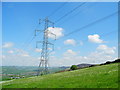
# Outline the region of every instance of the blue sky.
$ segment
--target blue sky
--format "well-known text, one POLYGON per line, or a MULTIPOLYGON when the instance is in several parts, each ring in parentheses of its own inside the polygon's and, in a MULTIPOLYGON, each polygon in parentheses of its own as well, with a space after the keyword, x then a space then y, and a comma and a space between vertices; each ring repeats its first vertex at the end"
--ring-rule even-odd
MULTIPOLYGON (((82 6, 62 19, 57 23, 55 23, 56 30, 62 29, 62 32, 58 31, 57 33, 62 33, 62 35, 55 42, 55 50, 50 57, 50 62, 51 66, 57 66, 56 63, 59 66, 76 64, 83 63, 100 63, 104 62, 108 60, 112 60, 117 57, 117 40, 118 20, 117 14, 116 14, 109 18, 95 24, 91 25, 91 26, 86 28, 81 31, 72 34, 68 36, 65 36, 65 35, 82 27, 97 20, 109 15, 117 11, 118 9, 118 3, 116 2, 87 2, 82 6), (101 59, 97 61, 96 58, 101 58, 99 57, 103 56, 102 61, 101 59), (107 36, 107 33, 111 33, 109 34, 107 36), (74 58, 75 56, 75 60, 73 60, 74 58), (97 57, 93 56, 96 55, 97 57), (87 37, 90 36, 89 38, 87 37), (112 52, 110 53, 107 52, 112 52)), ((57 11, 55 13, 51 13, 58 8, 65 2, 10 2, 3 2, 2 5, 2 19, 3 30, 2 34, 3 40, 3 54, 4 58, 3 61, 3 65, 27 65, 26 62, 29 65, 37 65, 39 62, 38 57, 40 57, 39 51, 39 53, 34 51, 35 47, 35 42, 39 40, 41 40, 42 36, 40 33, 40 36, 34 39, 29 46, 25 47, 23 47, 24 42, 26 44, 31 40, 34 35, 34 32, 33 32, 38 24, 38 19, 43 19, 50 15, 52 15, 49 19, 54 22, 79 5, 83 3, 84 2, 78 3, 72 2, 67 3, 57 11), (26 54, 30 57, 25 57, 19 56, 17 50, 22 51, 22 53, 26 54), (15 59, 19 57, 21 59, 15 59), (12 57, 17 57, 15 58, 10 58, 12 57), (25 63, 21 61, 23 60, 25 63), (30 61, 28 60, 33 59, 30 61)), ((36 28, 38 29, 42 29, 40 26, 36 28)))

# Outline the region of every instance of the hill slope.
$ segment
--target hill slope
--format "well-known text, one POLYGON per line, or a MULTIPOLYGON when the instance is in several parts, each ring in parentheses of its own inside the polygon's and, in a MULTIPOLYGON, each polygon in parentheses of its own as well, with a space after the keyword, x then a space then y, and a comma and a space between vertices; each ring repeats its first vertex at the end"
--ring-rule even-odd
POLYGON ((21 79, 19 79, 4 83, 3 86, 3 88, 117 88, 118 86, 118 64, 111 64, 107 65, 99 66, 94 67, 86 68, 78 70, 65 72, 52 74, 48 75, 41 76, 37 77, 38 76, 34 77, 21 79))

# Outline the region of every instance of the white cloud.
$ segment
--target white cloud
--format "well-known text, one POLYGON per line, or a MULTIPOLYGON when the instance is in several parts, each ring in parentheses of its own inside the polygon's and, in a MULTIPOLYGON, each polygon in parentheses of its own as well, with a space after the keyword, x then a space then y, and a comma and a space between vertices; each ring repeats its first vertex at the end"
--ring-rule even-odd
POLYGON ((57 56, 51 57, 50 58, 50 62, 51 60, 50 65, 53 66, 70 66, 75 64, 75 65, 84 63, 93 64, 98 64, 105 63, 107 61, 114 61, 117 54, 115 54, 115 49, 117 48, 113 47, 109 47, 105 45, 99 45, 96 49, 95 51, 88 53, 88 55, 83 56, 79 54, 79 52, 74 51, 70 49, 69 49, 63 53, 64 54, 59 57, 61 58, 55 57, 57 56))
POLYGON ((8 53, 13 54, 14 52, 15 51, 12 50, 8 51, 8 53))
POLYGON ((2 59, 5 59, 7 57, 4 55, 2 55, 2 59))
POLYGON ((106 54, 114 54, 115 52, 116 47, 109 47, 106 45, 99 45, 97 48, 97 50, 101 51, 106 54))
POLYGON ((43 50, 41 49, 36 48, 35 51, 36 52, 41 52, 43 50))
POLYGON ((40 57, 36 58, 40 60, 42 58, 40 57))
POLYGON ((23 50, 22 49, 19 55, 25 57, 30 57, 29 53, 23 50))
MULTIPOLYGON (((8 49, 9 50, 5 49, 7 50, 2 50, 4 51, 3 55, 0 55, 0 59, 1 58, 0 60, 2 60, 2 63, 0 65, 9 66, 34 66, 38 65, 39 61, 37 58, 38 57, 34 57, 30 56, 29 52, 21 49, 16 48, 12 48, 12 50, 8 49)), ((2 46, 4 46, 4 48, 9 48, 13 46, 12 42, 11 44, 6 43, 2 46)), ((0 50, 0 54, 2 53, 0 50)))
MULTIPOLYGON (((63 28, 56 27, 52 28, 54 27, 50 27, 48 28, 49 32, 50 32, 56 35, 56 39, 60 38, 60 37, 64 36, 63 32, 63 28)), ((54 39, 55 39, 55 36, 49 33, 48 36, 49 38, 54 39)))
POLYGON ((107 61, 113 61, 114 59, 114 57, 105 53, 97 51, 93 52, 92 52, 87 56, 88 58, 88 62, 91 63, 99 63, 97 64, 103 63, 107 61))
POLYGON ((29 56, 29 58, 27 54, 26 55, 24 54, 23 56, 19 55, 15 55, 11 54, 10 55, 6 55, 6 56, 2 62, 2 65, 5 66, 38 66, 39 62, 39 60, 37 58, 29 56))
POLYGON ((29 57, 29 54, 22 54, 23 57, 29 57))
POLYGON ((77 42, 73 39, 69 39, 65 41, 64 40, 64 44, 69 45, 75 45, 76 43, 77 42))
POLYGON ((5 48, 9 48, 13 47, 14 44, 10 42, 6 42, 8 43, 4 43, 2 47, 5 48))
POLYGON ((52 48, 48 48, 48 50, 52 50, 52 48))
POLYGON ((83 44, 83 42, 81 40, 80 43, 81 47, 83 44))
POLYGON ((21 57, 21 56, 24 57, 30 57, 29 52, 25 51, 25 50, 14 48, 14 53, 17 53, 14 55, 18 54, 17 55, 21 57))
POLYGON ((70 49, 68 49, 64 54, 64 56, 71 56, 69 57, 74 56, 77 54, 77 53, 70 49))
MULTIPOLYGON (((88 63, 91 64, 98 64, 103 63, 107 61, 112 61, 116 59, 114 58, 118 56, 115 56, 116 52, 115 53, 116 47, 109 47, 106 45, 99 45, 96 49, 96 51, 91 52, 87 55, 84 56, 80 54, 79 54, 78 50, 77 52, 73 50, 69 49, 64 52, 60 57, 60 54, 57 58, 57 56, 54 56, 55 52, 51 53, 49 61, 51 67, 52 66, 70 66, 74 64, 88 63)), ((14 49, 8 51, 11 53, 15 52, 13 53, 15 54, 4 55, 0 57, 4 59, 3 61, 3 65, 11 65, 26 66, 33 66, 33 65, 35 66, 36 65, 37 67, 40 61, 37 56, 34 57, 30 56, 29 52, 25 51, 21 49, 12 48, 14 49), (16 56, 16 54, 18 51, 19 53, 16 56)), ((41 50, 36 50, 39 51, 41 50)))
POLYGON ((99 38, 101 37, 97 34, 93 34, 95 35, 88 35, 88 39, 90 42, 97 43, 104 43, 104 41, 99 38))
POLYGON ((61 47, 57 47, 57 50, 61 50, 61 47))
POLYGON ((50 55, 54 55, 56 53, 54 51, 50 53, 50 55))

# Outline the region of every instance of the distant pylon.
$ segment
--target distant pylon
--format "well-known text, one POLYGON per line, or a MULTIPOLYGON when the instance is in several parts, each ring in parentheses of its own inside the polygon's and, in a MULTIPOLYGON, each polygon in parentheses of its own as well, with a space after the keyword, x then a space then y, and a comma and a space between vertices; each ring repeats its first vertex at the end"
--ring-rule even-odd
MULTIPOLYGON (((39 67, 37 72, 37 76, 47 74, 49 73, 48 66, 49 68, 48 63, 49 55, 49 51, 48 47, 50 47, 47 45, 55 45, 51 43, 50 43, 48 39, 49 39, 48 35, 50 34, 55 36, 55 40, 56 39, 56 35, 49 31, 48 29, 49 25, 52 25, 53 29, 54 27, 54 23, 49 20, 48 19, 47 17, 46 19, 42 20, 46 23, 45 24, 43 32, 43 41, 37 41, 36 46, 37 48, 37 43, 42 43, 42 48, 40 60, 39 67)), ((35 36, 37 32, 41 30, 35 30, 35 36)), ((39 23, 40 25, 40 22, 39 23)))

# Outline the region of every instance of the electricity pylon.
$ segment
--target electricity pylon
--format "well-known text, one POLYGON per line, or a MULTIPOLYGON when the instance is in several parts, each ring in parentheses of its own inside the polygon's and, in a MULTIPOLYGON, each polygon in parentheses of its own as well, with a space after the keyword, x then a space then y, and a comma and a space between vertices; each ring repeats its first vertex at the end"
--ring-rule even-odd
MULTIPOLYGON (((50 26, 51 24, 54 29, 54 23, 49 20, 47 19, 49 18, 47 18, 42 21, 45 23, 43 33, 43 41, 37 41, 36 44, 36 48, 38 43, 42 43, 42 48, 40 60, 39 67, 37 72, 37 76, 47 74, 49 73, 48 66, 49 68, 48 64, 49 54, 49 47, 48 49, 49 45, 55 46, 53 45, 55 44, 50 43, 49 40, 49 34, 54 35, 55 36, 55 40, 56 39, 56 35, 48 30, 48 29, 50 26)), ((35 36, 36 34, 36 33, 40 31, 41 30, 35 30, 35 36)))

